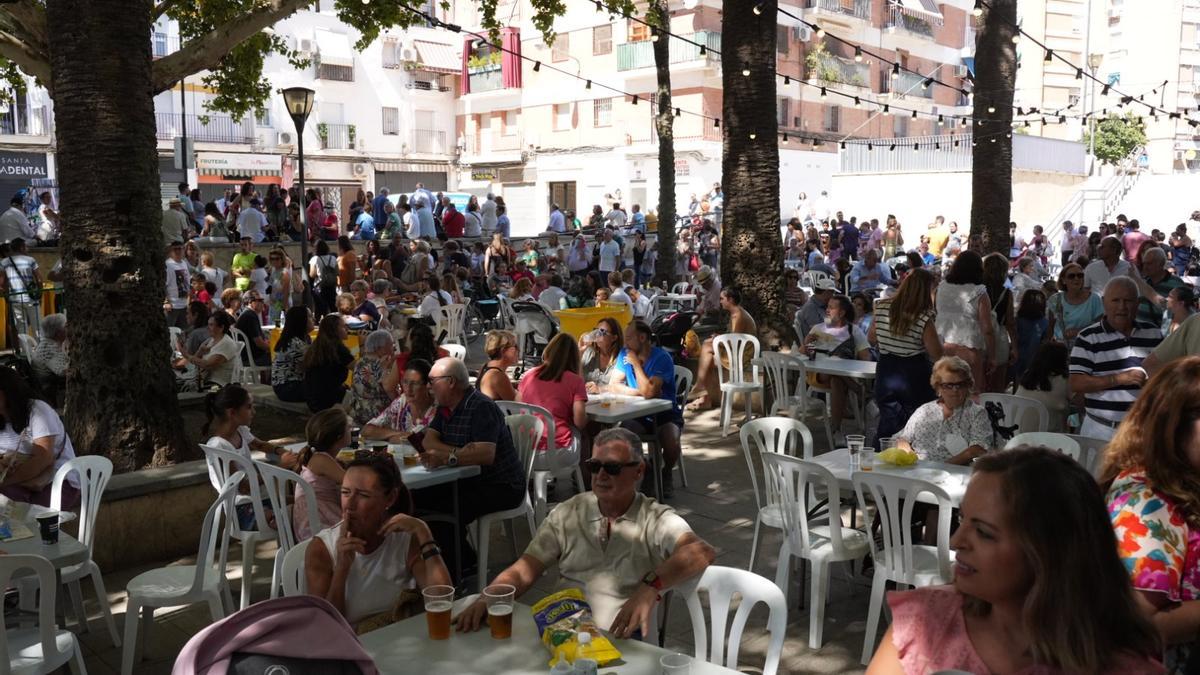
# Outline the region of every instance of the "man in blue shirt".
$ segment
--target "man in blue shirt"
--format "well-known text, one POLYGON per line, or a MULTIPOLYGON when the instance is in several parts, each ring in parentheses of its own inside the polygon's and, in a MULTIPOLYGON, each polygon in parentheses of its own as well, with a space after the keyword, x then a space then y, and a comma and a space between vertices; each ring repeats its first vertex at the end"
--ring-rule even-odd
POLYGON ((860 233, 856 225, 848 221, 842 221, 839 226, 841 246, 844 256, 850 259, 856 259, 859 246, 859 241, 860 233))
POLYGON ((622 425, 639 434, 655 433, 663 455, 662 480, 664 498, 673 497, 672 469, 678 461, 681 453, 680 439, 683 423, 682 412, 677 403, 676 379, 673 359, 666 350, 652 345, 650 326, 644 320, 636 319, 628 324, 624 331, 625 346, 618 355, 615 369, 608 390, 614 393, 638 396, 648 399, 663 399, 671 402, 671 409, 657 414, 626 422, 622 425))
POLYGON ((566 229, 565 224, 565 218, 558 204, 552 204, 547 231, 558 233, 565 233, 566 229))
POLYGON ((372 203, 372 215, 374 222, 381 223, 386 223, 387 219, 387 215, 385 211, 385 204, 389 201, 388 196, 390 192, 387 187, 382 187, 372 203))
POLYGON ((851 286, 851 292, 853 293, 876 289, 884 285, 894 285, 890 269, 878 260, 878 253, 873 249, 867 249, 863 260, 855 264, 850 274, 851 286))

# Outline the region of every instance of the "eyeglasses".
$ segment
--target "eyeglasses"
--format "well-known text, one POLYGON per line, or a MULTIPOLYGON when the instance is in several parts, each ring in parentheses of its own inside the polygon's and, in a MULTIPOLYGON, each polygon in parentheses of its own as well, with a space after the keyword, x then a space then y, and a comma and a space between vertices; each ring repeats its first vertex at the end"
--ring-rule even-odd
POLYGON ((435 382, 439 380, 448 379, 453 379, 453 376, 430 376, 428 379, 431 386, 435 382))
POLYGON ((604 462, 594 459, 589 459, 583 464, 591 474, 597 474, 602 469, 611 476, 616 476, 620 474, 625 467, 633 467, 642 463, 638 461, 632 461, 624 463, 614 462, 604 462))
POLYGON ((425 383, 424 381, 416 380, 417 381, 412 380, 408 380, 401 383, 405 387, 415 387, 424 385, 425 383))
POLYGON ((1080 273, 1071 273, 1064 275, 1064 278, 1068 280, 1080 279, 1084 279, 1084 274, 1080 273))
POLYGON ((938 385, 939 387, 952 390, 962 390, 968 388, 970 384, 968 381, 962 380, 964 381, 948 382, 943 382, 938 385))

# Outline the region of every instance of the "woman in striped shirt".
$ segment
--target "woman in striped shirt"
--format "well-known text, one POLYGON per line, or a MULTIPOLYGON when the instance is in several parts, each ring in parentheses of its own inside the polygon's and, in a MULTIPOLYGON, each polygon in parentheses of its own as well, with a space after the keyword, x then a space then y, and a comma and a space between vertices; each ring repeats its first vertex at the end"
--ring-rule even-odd
POLYGON ((919 406, 936 398, 930 384, 932 363, 942 356, 942 348, 935 329, 934 293, 936 282, 934 275, 923 268, 916 268, 906 276, 894 297, 877 302, 874 320, 868 332, 868 340, 880 350, 875 389, 875 400, 880 413, 876 438, 888 437, 903 429, 908 419, 919 406))

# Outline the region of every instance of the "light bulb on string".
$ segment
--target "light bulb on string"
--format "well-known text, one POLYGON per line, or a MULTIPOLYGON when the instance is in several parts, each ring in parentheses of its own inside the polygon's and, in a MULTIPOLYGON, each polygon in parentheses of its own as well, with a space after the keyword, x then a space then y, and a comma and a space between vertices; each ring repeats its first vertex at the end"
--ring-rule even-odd
POLYGON ((751 140, 755 140, 756 138, 756 133, 754 132, 750 132, 749 135, 749 139, 751 140))
POLYGON ((591 90, 592 86, 592 82, 590 79, 586 81, 585 89, 591 90))
POLYGON ((788 136, 785 132, 782 138, 782 143, 786 145, 790 141, 788 140, 788 136))
POLYGON ((938 126, 944 126, 944 117, 942 114, 938 114, 937 122, 938 126))
POLYGON ((816 138, 812 138, 811 146, 814 150, 815 149, 819 148, 821 144, 820 140, 816 138))
POLYGON ((922 89, 927 89, 932 85, 934 81, 932 77, 930 77, 925 79, 922 85, 922 89))
POLYGON ((897 63, 893 63, 891 71, 891 78, 894 79, 898 78, 900 74, 900 65, 897 61, 897 63))
POLYGON ((913 148, 914 153, 918 152, 919 150, 919 145, 918 143, 914 143, 913 148))
POLYGON ((827 97, 827 91, 826 87, 821 87, 820 90, 820 94, 819 94, 821 99, 826 99, 827 97))
POLYGON ((890 108, 889 104, 883 104, 882 110, 882 114, 886 115, 890 115, 890 108))
POLYGON ((973 16, 979 18, 983 13, 983 6, 981 0, 975 0, 974 5, 972 12, 973 16))
POLYGON ((743 77, 749 77, 751 73, 750 69, 746 68, 743 68, 742 73, 743 77))
POLYGON ((894 152, 896 148, 896 143, 895 145, 894 143, 889 146, 889 152, 894 152))
POLYGON ((854 60, 858 63, 862 63, 863 59, 863 54, 861 46, 856 46, 855 51, 854 60))
POLYGON ((755 15, 762 15, 765 7, 765 2, 760 2, 755 4, 752 10, 755 15))
POLYGON ((1045 52, 1044 59, 1043 59, 1045 63, 1050 63, 1053 59, 1053 50, 1047 49, 1045 52))
POLYGON ((856 96, 854 98, 854 104, 855 108, 861 108, 861 101, 860 97, 856 96))
POLYGON ((913 119, 917 119, 918 117, 918 111, 914 110, 911 113, 911 118, 913 119))
POLYGON ((818 39, 822 39, 826 36, 826 32, 822 25, 818 25, 815 34, 818 39))
POLYGON ((540 72, 541 66, 541 62, 539 61, 535 61, 533 68, 532 67, 533 72, 540 72))
POLYGON ((1014 34, 1011 40, 1013 44, 1018 44, 1020 40, 1020 35, 1021 34, 1018 33, 1014 34))
POLYGON ((987 109, 988 114, 993 114, 996 112, 996 108, 994 106, 990 105, 989 105, 987 109))

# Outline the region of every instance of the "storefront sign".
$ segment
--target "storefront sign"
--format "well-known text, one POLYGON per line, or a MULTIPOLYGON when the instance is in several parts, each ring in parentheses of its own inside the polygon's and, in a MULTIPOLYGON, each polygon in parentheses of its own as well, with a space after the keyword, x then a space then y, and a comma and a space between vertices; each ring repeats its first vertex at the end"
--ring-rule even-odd
POLYGON ((690 175, 690 166, 687 159, 675 159, 675 174, 677 177, 690 175))
POLYGON ((282 167, 281 155, 250 154, 236 153, 199 153, 196 158, 196 167, 198 171, 211 175, 279 175, 282 167))
POLYGON ((471 181, 486 181, 490 182, 495 180, 496 175, 494 171, 472 171, 471 176, 471 181))
POLYGON ((47 156, 43 153, 0 152, 0 180, 18 180, 23 181, 27 180, 48 178, 47 167, 47 156))

